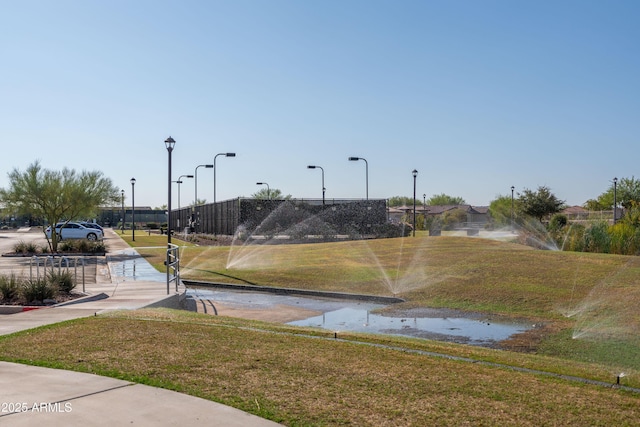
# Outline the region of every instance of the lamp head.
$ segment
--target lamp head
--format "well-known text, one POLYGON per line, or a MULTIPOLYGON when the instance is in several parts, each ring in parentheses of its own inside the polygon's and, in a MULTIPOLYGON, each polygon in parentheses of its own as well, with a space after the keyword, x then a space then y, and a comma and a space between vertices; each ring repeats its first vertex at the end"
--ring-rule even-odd
POLYGON ((307 168, 310 169, 314 169, 317 167, 314 165, 308 165, 307 168))
POLYGON ((131 178, 130 182, 133 186, 134 184, 135 186, 136 180, 135 178, 131 178))
POLYGON ((176 142, 171 136, 164 141, 167 149, 170 153, 172 151, 175 145, 176 142))
POLYGON ((418 172, 415 168, 412 172, 412 174, 414 178, 417 177, 418 173, 418 172))
POLYGON ((361 159, 358 157, 349 157, 348 160, 351 161, 357 161, 361 159))
POLYGON ((236 153, 225 153, 225 156, 228 157, 235 157, 236 155, 236 153))

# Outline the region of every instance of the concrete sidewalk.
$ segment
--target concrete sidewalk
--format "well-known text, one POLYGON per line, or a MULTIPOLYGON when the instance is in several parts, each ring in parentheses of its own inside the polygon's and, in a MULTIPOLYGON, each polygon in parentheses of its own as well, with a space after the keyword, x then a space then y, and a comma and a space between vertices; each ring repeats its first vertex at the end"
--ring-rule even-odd
MULTIPOLYGON (((50 426, 103 425, 171 426, 274 426, 278 424, 224 405, 179 393, 101 376, 4 362, 0 362, 0 426, 21 426, 44 425, 50 426)), ((140 279, 134 273, 120 275, 114 272, 111 260, 136 259, 139 271, 144 268, 144 262, 112 229, 106 229, 106 243, 109 249, 106 265, 97 265, 96 284, 86 284, 86 292, 94 297, 82 301, 8 315, 0 315, 0 334, 6 334, 67 320, 95 315, 109 310, 133 309, 157 305, 162 306, 175 306, 184 291, 182 285, 176 293, 173 283, 168 296, 166 282, 140 279)), ((12 260, 0 258, 0 267, 12 260)))

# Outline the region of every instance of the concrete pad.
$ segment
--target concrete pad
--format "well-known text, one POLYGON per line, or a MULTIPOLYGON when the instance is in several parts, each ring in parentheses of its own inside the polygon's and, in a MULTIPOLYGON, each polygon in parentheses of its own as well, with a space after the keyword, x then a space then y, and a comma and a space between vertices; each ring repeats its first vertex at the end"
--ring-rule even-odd
POLYGON ((44 425, 52 427, 76 425, 125 425, 148 426, 247 426, 266 427, 279 425, 236 409, 210 401, 167 390, 89 374, 0 362, 0 426, 23 426, 44 425))

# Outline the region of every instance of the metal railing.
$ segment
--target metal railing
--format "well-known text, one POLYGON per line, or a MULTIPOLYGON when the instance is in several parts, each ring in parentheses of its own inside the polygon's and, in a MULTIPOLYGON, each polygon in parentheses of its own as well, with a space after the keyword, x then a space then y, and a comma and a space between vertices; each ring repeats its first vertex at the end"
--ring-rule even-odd
POLYGON ((175 289, 177 293, 180 282, 179 246, 170 243, 167 252, 165 264, 166 266, 166 272, 167 294, 170 294, 170 283, 175 281, 175 289))
MULTIPOLYGON (((82 291, 85 292, 85 287, 86 283, 85 278, 85 261, 84 257, 71 257, 64 256, 57 258, 57 262, 58 274, 61 274, 64 262, 64 267, 68 272, 70 268, 74 268, 74 282, 78 285, 78 263, 80 260, 82 279, 82 291), (70 260, 72 260, 73 265, 71 265, 70 260)), ((52 256, 34 256, 31 257, 30 264, 30 280, 33 280, 33 273, 34 265, 35 263, 36 279, 39 280, 41 276, 40 269, 42 260, 42 278, 46 277, 48 267, 49 271, 53 272, 56 266, 55 263, 56 259, 52 256)))

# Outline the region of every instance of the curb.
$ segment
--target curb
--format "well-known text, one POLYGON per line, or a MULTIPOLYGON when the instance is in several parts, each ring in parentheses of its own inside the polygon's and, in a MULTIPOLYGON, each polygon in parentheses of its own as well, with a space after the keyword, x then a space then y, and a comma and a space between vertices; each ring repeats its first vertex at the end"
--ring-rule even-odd
POLYGON ((252 285, 230 284, 226 283, 193 281, 181 279, 185 287, 194 287, 198 286, 205 287, 249 291, 270 293, 286 295, 298 295, 339 299, 363 301, 387 304, 391 304, 405 302, 403 298, 371 295, 355 294, 324 291, 315 291, 292 288, 281 288, 252 285))

